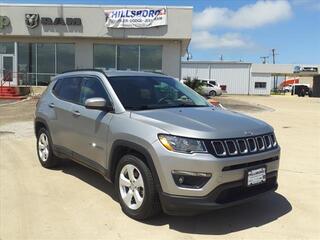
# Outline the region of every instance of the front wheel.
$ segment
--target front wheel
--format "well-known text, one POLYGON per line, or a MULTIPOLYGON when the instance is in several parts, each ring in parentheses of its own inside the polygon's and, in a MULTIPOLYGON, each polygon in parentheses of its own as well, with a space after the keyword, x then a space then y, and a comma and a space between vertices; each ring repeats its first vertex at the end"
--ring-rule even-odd
POLYGON ((152 174, 150 170, 147 166, 140 158, 133 155, 126 155, 121 158, 119 163, 117 167, 116 176, 116 180, 115 184, 117 193, 121 207, 125 214, 134 219, 141 220, 149 218, 159 213, 161 209, 159 200, 158 195, 155 188, 154 180, 152 174))

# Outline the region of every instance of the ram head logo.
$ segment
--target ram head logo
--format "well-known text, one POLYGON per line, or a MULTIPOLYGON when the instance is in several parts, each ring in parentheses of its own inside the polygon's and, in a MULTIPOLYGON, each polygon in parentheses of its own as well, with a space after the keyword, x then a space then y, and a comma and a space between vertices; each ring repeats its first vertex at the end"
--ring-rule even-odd
POLYGON ((38 26, 39 24, 39 14, 25 14, 25 22, 27 26, 27 27, 32 29, 38 26))

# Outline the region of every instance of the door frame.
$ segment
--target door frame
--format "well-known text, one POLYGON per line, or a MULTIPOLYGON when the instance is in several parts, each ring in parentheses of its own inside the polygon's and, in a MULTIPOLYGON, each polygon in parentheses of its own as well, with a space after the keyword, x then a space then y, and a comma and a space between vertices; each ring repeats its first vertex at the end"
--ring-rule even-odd
MULTIPOLYGON (((11 57, 12 59, 12 82, 10 82, 10 86, 17 86, 17 73, 15 71, 16 67, 15 54, 0 54, 0 80, 2 83, 3 75, 3 64, 4 60, 3 62, 4 57, 11 57)), ((4 86, 6 86, 9 84, 4 84, 4 86)))

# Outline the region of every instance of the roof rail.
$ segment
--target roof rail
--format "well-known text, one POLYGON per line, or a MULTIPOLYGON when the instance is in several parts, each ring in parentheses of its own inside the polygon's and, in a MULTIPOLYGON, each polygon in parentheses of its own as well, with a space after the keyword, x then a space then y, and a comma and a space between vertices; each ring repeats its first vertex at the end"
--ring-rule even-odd
POLYGON ((145 70, 142 72, 159 74, 161 75, 168 76, 168 75, 162 72, 156 71, 154 71, 150 70, 152 71, 146 70, 145 70))
POLYGON ((77 69, 65 71, 61 73, 61 74, 73 72, 77 72, 88 71, 93 71, 103 73, 105 75, 106 75, 105 71, 104 71, 100 69, 88 68, 85 68, 81 69, 77 69))

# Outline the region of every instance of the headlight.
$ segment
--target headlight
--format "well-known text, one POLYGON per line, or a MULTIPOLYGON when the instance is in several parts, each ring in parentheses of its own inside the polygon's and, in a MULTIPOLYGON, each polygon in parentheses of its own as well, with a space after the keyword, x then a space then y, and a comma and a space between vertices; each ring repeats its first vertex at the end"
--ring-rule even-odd
POLYGON ((163 146, 170 151, 180 152, 185 153, 191 153, 198 152, 202 153, 207 152, 206 148, 203 142, 203 141, 200 140, 187 138, 169 135, 159 134, 158 137, 163 146))

